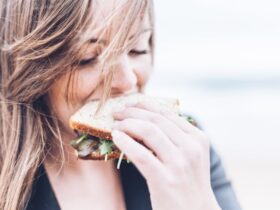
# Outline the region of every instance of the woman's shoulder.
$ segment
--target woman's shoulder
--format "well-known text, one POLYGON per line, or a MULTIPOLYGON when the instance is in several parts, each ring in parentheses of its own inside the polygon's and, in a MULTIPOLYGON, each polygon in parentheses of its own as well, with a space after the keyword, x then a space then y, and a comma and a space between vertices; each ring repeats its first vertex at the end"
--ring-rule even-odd
MULTIPOLYGON (((213 145, 210 144, 210 163, 211 181, 211 185, 212 189, 221 208, 227 210, 240 210, 241 208, 238 201, 234 191, 230 180, 227 176, 224 168, 222 159, 221 158, 218 153, 213 146, 213 145)), ((201 123, 192 115, 185 112, 184 112, 179 115, 186 119, 191 123, 200 129, 203 130, 201 123)))
POLYGON ((240 210, 241 208, 236 196, 232 185, 230 180, 227 176, 220 157, 212 145, 210 148, 210 154, 211 168, 210 166, 211 174, 211 183, 212 189, 219 204, 222 209, 231 210, 240 210))

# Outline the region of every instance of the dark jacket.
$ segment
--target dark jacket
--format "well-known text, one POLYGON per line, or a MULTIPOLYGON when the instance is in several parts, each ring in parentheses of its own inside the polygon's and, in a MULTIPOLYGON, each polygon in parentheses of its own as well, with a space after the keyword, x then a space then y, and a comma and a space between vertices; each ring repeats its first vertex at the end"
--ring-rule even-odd
MULTIPOLYGON (((127 210, 152 210, 151 205, 148 188, 145 180, 133 164, 127 164, 125 161, 121 166, 120 170, 121 176, 122 185, 124 192, 126 207, 127 210)), ((211 168, 211 184, 217 200, 222 210, 239 210, 241 209, 235 195, 230 182, 226 176, 220 159, 214 150, 211 148, 210 152, 211 168)), ((38 171, 38 175, 36 180, 34 183, 31 198, 27 206, 27 210, 60 210, 59 205, 52 189, 44 168, 41 166, 38 171)))

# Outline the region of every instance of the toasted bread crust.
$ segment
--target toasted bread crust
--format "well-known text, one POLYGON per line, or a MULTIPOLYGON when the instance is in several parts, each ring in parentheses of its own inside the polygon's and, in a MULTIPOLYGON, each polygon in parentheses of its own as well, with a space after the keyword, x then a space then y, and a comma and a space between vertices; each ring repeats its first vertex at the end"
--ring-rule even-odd
MULTIPOLYGON (((85 157, 78 157, 79 159, 88 160, 105 160, 105 155, 102 155, 98 152, 92 152, 91 154, 85 157)), ((107 158, 108 160, 113 159, 118 159, 120 157, 121 153, 120 151, 114 151, 110 153, 107 158)), ((123 157, 124 160, 127 160, 127 158, 125 154, 123 157)))
POLYGON ((70 122, 70 127, 74 130, 76 130, 80 132, 94 136, 99 138, 108 140, 112 140, 112 137, 111 132, 106 131, 104 130, 93 128, 89 126, 85 125, 84 124, 71 121, 70 122))

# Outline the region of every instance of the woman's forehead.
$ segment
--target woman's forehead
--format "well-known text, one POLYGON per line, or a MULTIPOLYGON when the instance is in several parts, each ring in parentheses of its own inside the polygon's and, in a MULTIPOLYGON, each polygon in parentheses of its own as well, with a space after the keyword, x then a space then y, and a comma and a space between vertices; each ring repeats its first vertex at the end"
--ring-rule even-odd
POLYGON ((93 0, 93 4, 92 2, 91 7, 92 5, 91 9, 92 9, 94 14, 99 14, 97 15, 101 17, 99 18, 106 18, 108 16, 115 10, 119 7, 125 5, 126 0, 105 0, 107 1, 101 0, 93 0))
MULTIPOLYGON (((114 32, 118 31, 120 26, 122 23, 125 17, 128 10, 131 9, 132 3, 133 5, 132 0, 95 0, 91 7, 93 16, 93 21, 95 26, 94 29, 98 28, 102 28, 107 27, 105 28, 114 34, 114 32)), ((138 16, 138 17, 130 27, 131 27, 131 33, 133 34, 140 30, 141 31, 146 31, 146 30, 151 28, 151 24, 150 22, 148 13, 144 10, 145 13, 138 16)), ((95 32, 95 36, 99 36, 98 35, 99 30, 94 30, 95 32)), ((100 32, 105 32, 102 30, 100 30, 100 32)))
MULTIPOLYGON (((140 1, 146 1, 144 0, 93 0, 91 6, 91 7, 93 14, 98 14, 102 20, 103 19, 109 17, 115 11, 120 11, 120 15, 127 10, 129 10, 131 6, 135 5, 135 2, 140 1)), ((124 13, 123 15, 125 15, 124 13)))

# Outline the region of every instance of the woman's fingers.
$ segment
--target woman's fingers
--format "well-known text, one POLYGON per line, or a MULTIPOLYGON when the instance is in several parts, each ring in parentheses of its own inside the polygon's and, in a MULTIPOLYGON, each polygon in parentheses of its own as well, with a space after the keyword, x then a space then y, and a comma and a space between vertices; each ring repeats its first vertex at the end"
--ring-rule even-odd
POLYGON ((190 133, 194 133, 198 131, 200 131, 200 129, 195 126, 189 122, 189 121, 182 117, 178 116, 178 115, 171 112, 163 112, 163 115, 168 119, 173 122, 177 126, 184 131, 190 133))
MULTIPOLYGON (((190 132, 190 133, 195 131, 199 129, 196 127, 183 118, 178 116, 177 114, 170 111, 167 111, 162 109, 155 104, 151 104, 146 102, 140 102, 138 103, 133 105, 134 106, 132 107, 137 107, 143 109, 161 114, 162 115, 173 122, 174 123, 184 131, 186 132, 190 132)), ((131 106, 132 106, 132 104, 130 106, 128 103, 128 107, 131 106)))
POLYGON ((136 167, 137 167, 144 177, 153 177, 155 172, 161 173, 163 169, 163 166, 161 162, 152 154, 152 152, 145 148, 145 147, 134 140, 129 136, 123 132, 118 130, 113 130, 112 132, 113 140, 116 145, 128 158, 128 159, 132 161, 136 167))
POLYGON ((178 146, 182 146, 183 141, 187 141, 186 136, 186 131, 185 131, 171 120, 176 120, 174 119, 169 119, 161 114, 160 113, 141 108, 137 107, 127 107, 124 111, 115 113, 113 113, 113 116, 118 120, 123 120, 129 118, 140 119, 146 121, 151 122, 157 126, 165 135, 167 135, 174 145, 178 146))
POLYGON ((139 119, 131 118, 127 118, 121 121, 117 121, 114 126, 114 128, 115 128, 122 131, 134 139, 141 141, 150 149, 152 150, 161 161, 166 163, 171 161, 176 153, 178 152, 175 146, 174 145, 158 126, 150 122, 139 119))

